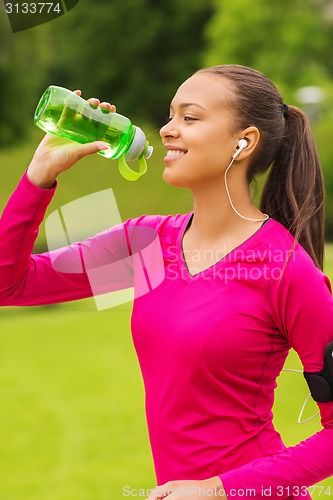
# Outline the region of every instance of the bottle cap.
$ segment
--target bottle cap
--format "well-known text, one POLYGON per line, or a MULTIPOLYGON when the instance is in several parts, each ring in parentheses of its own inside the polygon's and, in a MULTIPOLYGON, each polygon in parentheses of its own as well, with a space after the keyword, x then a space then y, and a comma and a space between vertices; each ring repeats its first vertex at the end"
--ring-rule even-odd
POLYGON ((147 142, 144 132, 138 127, 134 125, 134 136, 131 144, 130 147, 125 156, 125 160, 130 162, 137 159, 141 156, 145 149, 147 142))
POLYGON ((150 143, 147 143, 147 149, 145 153, 144 152, 144 157, 145 159, 149 159, 151 156, 153 152, 153 147, 148 144, 150 143))

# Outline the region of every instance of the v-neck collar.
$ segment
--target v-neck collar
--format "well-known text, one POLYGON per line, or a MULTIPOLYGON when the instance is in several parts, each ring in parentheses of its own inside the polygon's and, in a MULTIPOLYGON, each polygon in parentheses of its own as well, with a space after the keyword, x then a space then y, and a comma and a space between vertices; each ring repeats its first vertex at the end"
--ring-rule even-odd
POLYGON ((184 255, 183 242, 184 235, 192 220, 194 215, 193 210, 185 216, 177 235, 176 244, 178 264, 180 268, 182 277, 189 282, 195 282, 206 277, 208 275, 216 271, 230 262, 230 260, 235 252, 240 250, 244 250, 251 246, 262 236, 263 232, 267 230, 270 227, 272 219, 270 218, 263 222, 263 223, 252 235, 230 251, 223 258, 200 272, 193 275, 189 272, 184 255))

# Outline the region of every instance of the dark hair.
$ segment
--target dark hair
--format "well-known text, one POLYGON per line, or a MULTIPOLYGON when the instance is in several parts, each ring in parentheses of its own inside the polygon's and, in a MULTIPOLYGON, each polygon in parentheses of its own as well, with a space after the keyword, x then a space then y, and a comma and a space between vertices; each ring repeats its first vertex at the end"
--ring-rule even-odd
POLYGON ((197 73, 209 73, 226 77, 232 84, 232 103, 236 120, 235 127, 242 128, 256 126, 260 132, 260 139, 248 171, 248 179, 249 183, 259 174, 263 173, 270 168, 261 198, 260 209, 285 226, 308 253, 319 268, 323 269, 324 249, 324 226, 325 222, 324 205, 324 183, 322 171, 308 120, 304 112, 295 106, 286 106, 278 90, 271 80, 258 71, 241 65, 223 65, 200 69, 197 73))

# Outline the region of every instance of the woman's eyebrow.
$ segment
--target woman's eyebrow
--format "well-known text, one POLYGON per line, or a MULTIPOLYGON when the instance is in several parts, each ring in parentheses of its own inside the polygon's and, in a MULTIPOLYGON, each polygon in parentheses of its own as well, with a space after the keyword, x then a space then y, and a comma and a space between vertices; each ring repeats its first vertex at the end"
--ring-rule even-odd
MULTIPOLYGON (((179 108, 183 109, 184 108, 192 106, 200 107, 198 108, 205 110, 205 108, 204 108, 200 105, 196 103, 190 102, 187 102, 179 104, 179 108)), ((171 104, 170 109, 173 109, 173 107, 171 104)))

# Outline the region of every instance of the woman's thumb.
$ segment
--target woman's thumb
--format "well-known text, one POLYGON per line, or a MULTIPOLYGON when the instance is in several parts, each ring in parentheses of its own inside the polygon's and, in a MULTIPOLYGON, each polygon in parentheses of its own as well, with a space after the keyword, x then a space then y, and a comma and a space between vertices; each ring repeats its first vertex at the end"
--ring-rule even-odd
POLYGON ((78 159, 80 159, 86 156, 97 153, 100 151, 109 149, 109 145, 106 143, 102 141, 97 141, 93 142, 81 145, 81 146, 77 151, 78 159))

